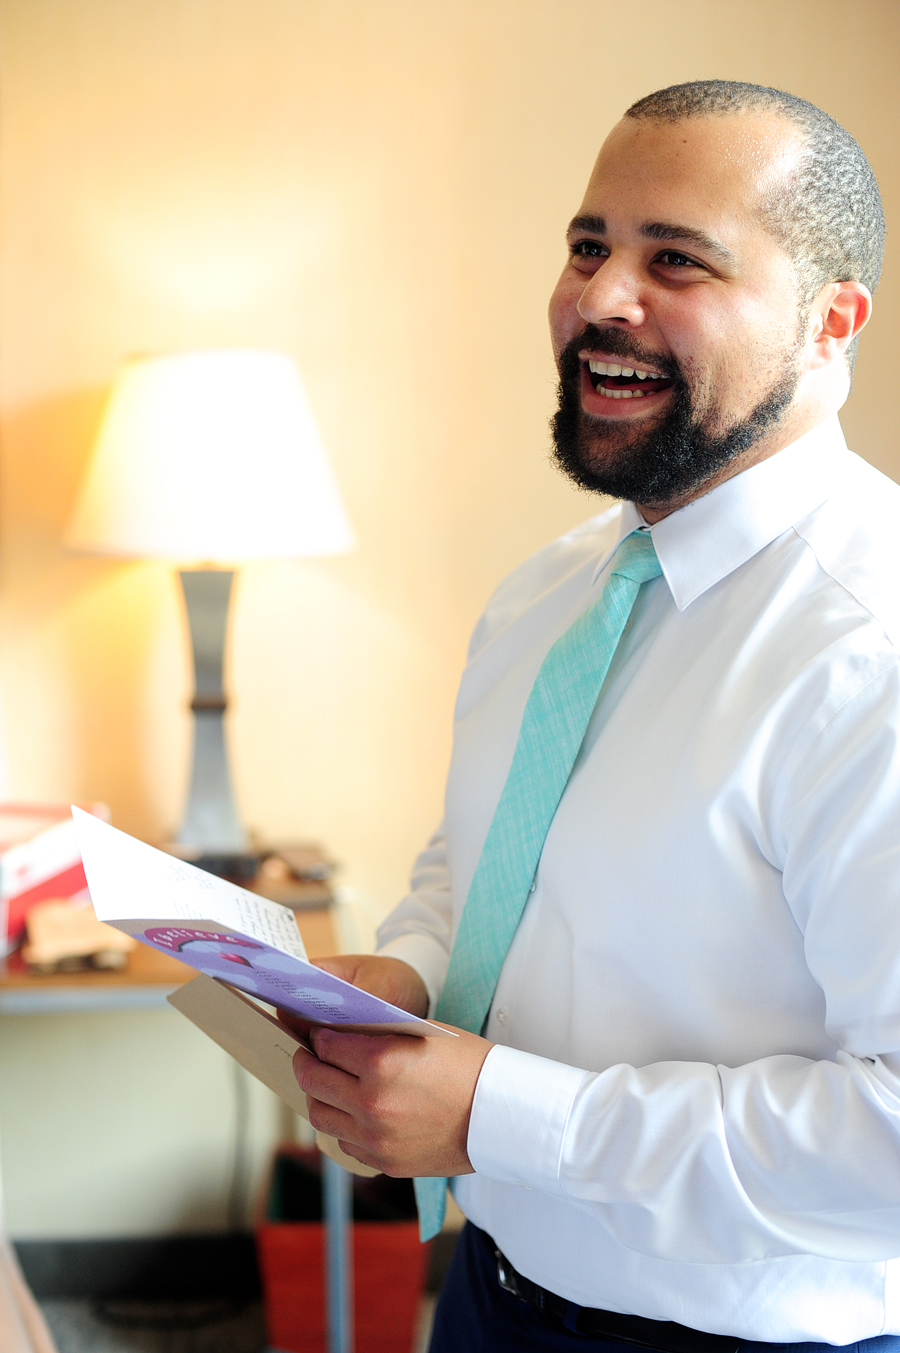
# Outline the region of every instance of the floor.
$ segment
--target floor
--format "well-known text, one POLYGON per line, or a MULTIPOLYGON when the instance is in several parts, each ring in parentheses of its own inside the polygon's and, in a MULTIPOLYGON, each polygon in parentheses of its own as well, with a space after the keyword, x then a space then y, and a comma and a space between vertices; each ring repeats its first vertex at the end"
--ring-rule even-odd
MULTIPOLYGON (((100 1305, 82 1301, 46 1300, 39 1303, 60 1353, 267 1353, 262 1307, 255 1303, 230 1310, 222 1302, 170 1303, 111 1302, 100 1305)), ((424 1301, 417 1339, 410 1353, 426 1353, 434 1299, 424 1301)))

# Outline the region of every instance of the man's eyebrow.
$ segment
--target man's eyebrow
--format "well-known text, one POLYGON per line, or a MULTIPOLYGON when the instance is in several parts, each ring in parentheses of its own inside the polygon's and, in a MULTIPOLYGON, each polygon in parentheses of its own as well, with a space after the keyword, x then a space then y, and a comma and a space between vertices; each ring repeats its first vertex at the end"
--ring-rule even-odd
POLYGON ((705 232, 697 228, 683 225, 657 222, 650 222, 643 225, 640 232, 644 237, 663 242, 672 242, 681 241, 698 246, 729 266, 734 266, 737 261, 733 253, 723 244, 705 232))
MULTIPOLYGON (((701 248, 712 255, 724 264, 733 267, 737 261, 733 253, 722 243, 698 228, 678 224, 659 222, 649 222, 640 227, 640 232, 644 237, 663 242, 692 244, 701 248)), ((582 231, 603 236, 606 232, 606 220, 602 216, 586 213, 573 218, 568 228, 568 235, 582 231)))
POLYGON ((581 231, 585 231, 595 234, 604 234, 606 230, 606 223, 603 217, 592 214, 582 214, 573 218, 567 229, 567 235, 581 231))

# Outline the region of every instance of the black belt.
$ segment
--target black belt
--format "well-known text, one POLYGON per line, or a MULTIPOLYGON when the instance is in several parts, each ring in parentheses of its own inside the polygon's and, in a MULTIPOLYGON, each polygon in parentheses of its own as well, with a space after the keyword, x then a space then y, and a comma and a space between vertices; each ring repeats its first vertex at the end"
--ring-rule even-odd
POLYGON ((541 1287, 517 1272, 499 1249, 495 1249, 498 1280, 501 1287, 543 1312, 551 1313, 571 1327, 571 1313, 575 1312, 574 1329, 580 1333, 673 1353, 737 1353, 742 1341, 738 1338, 697 1331, 673 1322, 653 1320, 641 1317, 578 1306, 541 1287))

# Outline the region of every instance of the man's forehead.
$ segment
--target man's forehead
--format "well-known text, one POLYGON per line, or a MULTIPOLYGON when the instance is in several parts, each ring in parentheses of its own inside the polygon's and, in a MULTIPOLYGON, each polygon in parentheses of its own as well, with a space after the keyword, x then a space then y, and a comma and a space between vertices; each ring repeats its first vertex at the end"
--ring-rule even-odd
POLYGON ((636 200, 662 207, 670 200, 684 208, 690 205, 701 211, 746 211, 788 176, 804 152, 804 137, 795 123, 770 112, 749 111, 726 115, 705 115, 664 122, 624 117, 612 130, 600 150, 585 196, 582 211, 603 213, 611 208, 604 203, 604 194, 627 192, 636 200))
POLYGON ((729 113, 699 114, 672 120, 625 116, 614 126, 601 147, 599 159, 609 149, 626 142, 640 153, 651 153, 654 146, 661 143, 670 154, 698 155, 749 172, 761 172, 773 163, 780 163, 786 155, 796 155, 804 142, 803 132, 797 124, 774 110, 747 109, 729 113))

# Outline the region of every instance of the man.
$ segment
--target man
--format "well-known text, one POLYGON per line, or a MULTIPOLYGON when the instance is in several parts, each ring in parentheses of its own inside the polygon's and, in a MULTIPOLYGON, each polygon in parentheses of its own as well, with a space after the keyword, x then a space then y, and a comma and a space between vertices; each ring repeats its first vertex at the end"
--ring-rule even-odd
POLYGON ((900 610, 900 490, 846 450, 836 419, 879 271, 883 221, 875 180, 856 142, 821 111, 780 92, 714 80, 663 90, 633 106, 607 139, 569 233, 569 257, 549 307, 561 392, 554 428, 558 460, 579 483, 626 500, 543 551, 500 585, 476 631, 459 697, 444 830, 417 862, 412 892, 383 927, 378 956, 329 960, 325 966, 417 1013, 460 1011, 488 971, 486 1012, 455 1040, 378 1039, 320 1031, 294 1065, 315 1123, 361 1160, 395 1174, 450 1177, 468 1223, 437 1313, 433 1349, 616 1348, 619 1340, 667 1349, 729 1349, 805 1342, 899 1348, 900 1254, 900 610), (597 707, 573 715, 605 643, 597 707), (493 970, 491 926, 513 916, 493 970), (525 861, 524 899, 507 904, 520 857, 525 861), (547 811, 544 779, 561 779, 547 811))

